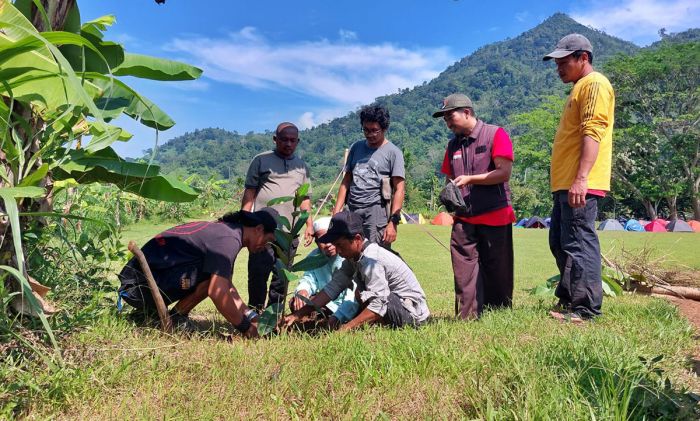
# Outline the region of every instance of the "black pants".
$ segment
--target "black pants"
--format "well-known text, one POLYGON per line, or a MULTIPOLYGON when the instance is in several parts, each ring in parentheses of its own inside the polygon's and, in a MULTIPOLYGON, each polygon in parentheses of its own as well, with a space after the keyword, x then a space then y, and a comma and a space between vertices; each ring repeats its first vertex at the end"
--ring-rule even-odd
MULTIPOLYGON (((200 272, 200 268, 195 265, 181 265, 163 270, 152 270, 152 274, 164 302, 166 306, 178 301, 194 292, 197 285, 209 276, 200 272)), ((155 311, 157 307, 153 298, 144 273, 137 259, 133 257, 124 267, 118 275, 121 284, 118 290, 119 297, 133 307, 145 311, 155 311)))
POLYGON ((570 207, 568 203, 568 191, 560 191, 553 194, 554 205, 552 210, 549 237, 550 249, 555 258, 561 278, 554 295, 559 298, 559 303, 584 318, 590 318, 601 314, 603 294, 602 285, 600 245, 595 227, 595 222, 597 215, 597 196, 587 195, 585 207, 577 208, 570 207))
POLYGON ((451 240, 451 256, 454 275, 455 292, 459 308, 459 316, 464 319, 476 318, 480 316, 485 306, 494 307, 510 307, 512 303, 514 280, 514 266, 512 228, 511 224, 499 226, 476 225, 455 220, 452 231, 451 240))
MULTIPOLYGON (((285 303, 285 282, 277 274, 276 270, 274 270, 276 259, 273 248, 269 247, 260 252, 250 254, 248 262, 248 286, 249 296, 248 305, 262 311, 265 307, 265 296, 268 295, 267 284, 271 272, 272 276, 270 283, 268 302, 268 306, 274 303, 285 303)), ((299 239, 294 239, 291 245, 291 255, 295 255, 299 244, 299 239)))

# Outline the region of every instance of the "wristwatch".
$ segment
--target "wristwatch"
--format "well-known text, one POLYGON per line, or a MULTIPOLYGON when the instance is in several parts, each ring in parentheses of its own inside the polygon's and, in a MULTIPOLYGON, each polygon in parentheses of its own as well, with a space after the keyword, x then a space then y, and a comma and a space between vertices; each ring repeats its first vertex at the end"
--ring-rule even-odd
POLYGON ((392 214, 389 219, 389 223, 390 222, 394 223, 395 226, 398 226, 401 220, 400 214, 398 212, 393 214, 392 214))
POLYGON ((251 322, 259 316, 257 312, 256 311, 252 309, 248 309, 244 314, 244 318, 251 322))

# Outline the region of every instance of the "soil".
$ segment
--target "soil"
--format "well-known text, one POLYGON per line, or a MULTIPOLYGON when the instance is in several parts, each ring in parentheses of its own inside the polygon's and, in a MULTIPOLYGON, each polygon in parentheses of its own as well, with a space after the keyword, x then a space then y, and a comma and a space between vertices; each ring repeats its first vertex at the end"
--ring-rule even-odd
POLYGON ((695 328, 696 333, 694 337, 695 339, 695 347, 691 355, 688 356, 690 365, 690 369, 696 376, 692 383, 696 383, 700 374, 700 301, 678 298, 680 297, 666 296, 664 294, 663 298, 668 300, 676 305, 681 313, 690 321, 695 328))

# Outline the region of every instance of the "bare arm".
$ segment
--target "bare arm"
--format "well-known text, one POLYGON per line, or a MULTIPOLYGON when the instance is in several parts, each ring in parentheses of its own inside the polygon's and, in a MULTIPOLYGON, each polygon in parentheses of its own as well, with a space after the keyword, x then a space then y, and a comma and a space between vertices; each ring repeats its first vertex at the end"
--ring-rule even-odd
POLYGON ((588 176, 597 158, 599 149, 599 143, 589 136, 583 136, 582 143, 581 152, 577 174, 568 192, 568 202, 571 207, 584 207, 586 203, 586 196, 588 189, 588 176))
MULTIPOLYGON (((216 275, 212 275, 208 289, 208 294, 218 311, 231 323, 235 326, 239 325, 243 321, 247 307, 234 287, 229 279, 216 275)), ((254 337, 258 336, 257 327, 257 322, 253 322, 247 332, 245 332, 245 336, 250 337, 254 337)))
POLYGON ((375 313, 367 308, 364 308, 358 315, 340 328, 339 330, 344 331, 348 331, 368 323, 374 323, 382 319, 382 318, 379 314, 375 313))
POLYGON ((325 291, 321 291, 310 300, 316 305, 312 306, 307 304, 300 309, 285 317, 281 322, 283 327, 290 327, 294 324, 298 322, 301 318, 310 314, 314 311, 316 307, 321 308, 327 304, 331 301, 331 297, 328 296, 325 291))
POLYGON ((482 185, 492 185, 507 182, 510 178, 513 162, 508 159, 500 157, 495 157, 494 159, 495 169, 486 173, 471 175, 463 175, 455 178, 454 182, 459 187, 461 187, 469 184, 482 185))
MULTIPOLYGON (((391 205, 391 209, 390 216, 401 212, 405 195, 405 181, 403 177, 391 177, 392 190, 393 190, 391 205)), ((384 232, 383 241, 386 245, 392 243, 396 240, 397 234, 397 227, 391 222, 389 222, 384 232)))
POLYGON ((338 195, 336 201, 332 214, 334 215, 342 210, 345 204, 347 197, 347 193, 352 182, 352 172, 346 172, 341 183, 339 187, 338 195))
POLYGON ((391 205, 391 213, 392 215, 398 212, 402 209, 405 196, 405 179, 401 177, 391 177, 391 182, 393 190, 392 200, 391 205))
POLYGON ((307 248, 314 239, 313 222, 312 214, 311 209, 311 202, 310 198, 306 198, 300 205, 300 209, 308 212, 309 216, 306 222, 306 228, 304 234, 304 244, 307 248))
POLYGON ((256 196, 256 189, 250 188, 245 188, 242 199, 241 210, 247 211, 251 212, 256 196))

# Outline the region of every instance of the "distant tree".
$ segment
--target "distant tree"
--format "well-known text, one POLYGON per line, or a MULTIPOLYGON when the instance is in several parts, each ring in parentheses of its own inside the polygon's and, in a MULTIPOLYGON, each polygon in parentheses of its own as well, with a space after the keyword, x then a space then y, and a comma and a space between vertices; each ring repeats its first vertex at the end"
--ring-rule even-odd
POLYGON ((549 170, 552 144, 559 122, 564 103, 564 98, 556 95, 551 95, 544 98, 539 106, 529 111, 511 116, 510 123, 514 148, 515 162, 511 182, 514 209, 521 216, 528 216, 536 214, 544 214, 551 205, 549 179, 549 170))
POLYGON ((676 202, 680 193, 689 192, 695 219, 700 218, 700 93, 700 42, 692 42, 683 44, 670 44, 642 52, 634 56, 621 56, 608 63, 605 68, 616 91, 617 103, 616 125, 620 130, 616 133, 614 166, 616 176, 639 196, 641 200, 652 201, 661 197, 666 198, 672 218, 677 216, 676 202))

